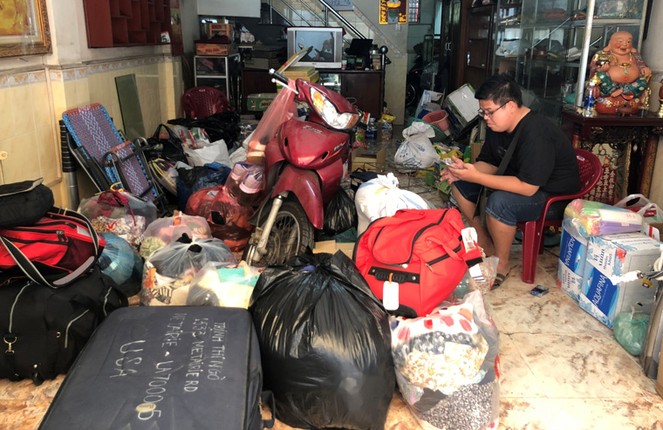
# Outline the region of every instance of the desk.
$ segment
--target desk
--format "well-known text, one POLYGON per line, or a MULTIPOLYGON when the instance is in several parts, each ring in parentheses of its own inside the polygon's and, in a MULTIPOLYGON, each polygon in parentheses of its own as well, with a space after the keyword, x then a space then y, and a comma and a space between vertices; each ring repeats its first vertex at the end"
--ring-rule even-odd
POLYGON ((603 163, 603 176, 590 196, 594 200, 611 204, 630 194, 638 193, 649 197, 659 137, 663 134, 663 119, 649 112, 642 116, 638 115, 629 116, 599 115, 595 117, 585 117, 572 110, 564 110, 561 117, 563 130, 571 140, 575 148, 582 148, 593 152, 598 155, 603 163))

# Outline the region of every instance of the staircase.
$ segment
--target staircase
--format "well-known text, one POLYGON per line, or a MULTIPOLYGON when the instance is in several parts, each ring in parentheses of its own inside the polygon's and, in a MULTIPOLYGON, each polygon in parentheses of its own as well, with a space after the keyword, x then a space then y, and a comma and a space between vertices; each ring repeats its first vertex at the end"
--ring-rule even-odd
POLYGON ((392 54, 400 55, 401 53, 389 39, 362 11, 357 5, 351 6, 352 10, 330 10, 329 4, 324 0, 270 0, 262 4, 267 6, 269 23, 283 21, 289 26, 320 26, 343 27, 345 31, 345 37, 348 43, 353 38, 362 38, 373 39, 379 45, 386 45, 392 54))

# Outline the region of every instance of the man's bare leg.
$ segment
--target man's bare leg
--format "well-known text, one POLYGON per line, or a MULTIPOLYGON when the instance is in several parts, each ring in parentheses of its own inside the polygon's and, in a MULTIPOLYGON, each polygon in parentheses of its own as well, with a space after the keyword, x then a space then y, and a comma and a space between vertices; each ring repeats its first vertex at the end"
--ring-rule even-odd
POLYGON ((488 231, 483 225, 479 217, 475 217, 474 215, 476 204, 464 198, 460 192, 459 193, 455 187, 452 187, 452 194, 462 215, 466 218, 470 227, 474 227, 477 233, 477 242, 487 256, 491 256, 495 254, 495 247, 488 231))
POLYGON ((486 219, 487 226, 494 244, 495 254, 499 259, 497 270, 497 274, 507 274, 510 269, 510 261, 509 263, 511 247, 516 233, 516 227, 507 225, 499 221, 495 218, 487 214, 486 219))

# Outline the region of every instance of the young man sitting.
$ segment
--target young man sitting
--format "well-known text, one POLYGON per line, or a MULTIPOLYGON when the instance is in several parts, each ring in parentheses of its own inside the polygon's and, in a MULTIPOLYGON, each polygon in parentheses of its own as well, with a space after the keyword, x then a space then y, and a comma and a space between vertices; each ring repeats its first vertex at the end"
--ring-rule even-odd
POLYGON ((455 158, 454 163, 443 170, 440 177, 452 184, 452 195, 468 223, 477 230, 479 244, 487 256, 496 255, 499 260, 494 288, 498 287, 508 276, 511 245, 515 236, 517 223, 537 219, 540 215, 548 195, 575 193, 580 189, 579 171, 574 150, 569 140, 555 124, 542 115, 534 112, 522 104, 522 93, 517 83, 509 75, 493 75, 480 86, 475 95, 480 105, 479 114, 486 122, 489 129, 482 149, 474 165, 455 158), (483 187, 492 190, 487 200, 486 207, 479 210, 485 211, 485 225, 475 211, 483 187), (515 148, 503 175, 497 175, 499 166, 513 140, 515 148))

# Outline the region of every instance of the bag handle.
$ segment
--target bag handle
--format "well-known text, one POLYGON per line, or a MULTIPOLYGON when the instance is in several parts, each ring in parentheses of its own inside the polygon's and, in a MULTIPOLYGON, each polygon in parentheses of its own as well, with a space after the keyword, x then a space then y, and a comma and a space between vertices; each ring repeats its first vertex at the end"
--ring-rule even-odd
POLYGON ((181 142, 181 140, 173 130, 165 124, 161 123, 157 127, 155 131, 152 136, 155 139, 160 139, 161 129, 164 128, 169 136, 169 139, 173 139, 177 140, 181 142))
POLYGON ((65 286, 77 279, 93 267, 99 256, 99 237, 88 219, 80 213, 59 208, 53 207, 49 212, 74 218, 86 225, 90 234, 94 246, 95 254, 91 256, 82 264, 76 270, 53 281, 48 281, 45 276, 25 255, 16 245, 4 236, 0 235, 0 241, 9 254, 14 260, 23 273, 31 280, 36 283, 48 286, 54 289, 65 286))

